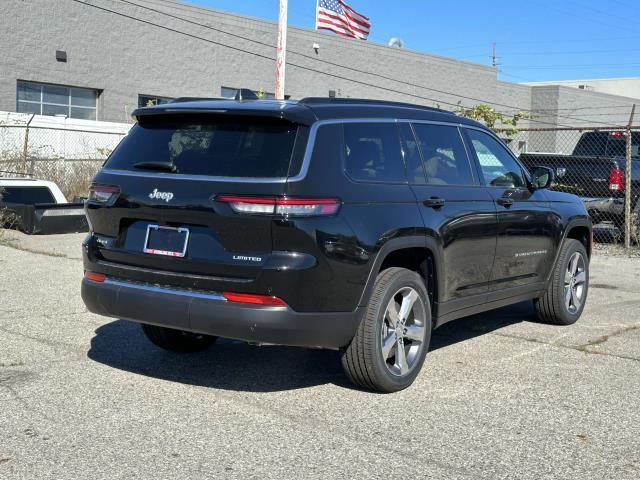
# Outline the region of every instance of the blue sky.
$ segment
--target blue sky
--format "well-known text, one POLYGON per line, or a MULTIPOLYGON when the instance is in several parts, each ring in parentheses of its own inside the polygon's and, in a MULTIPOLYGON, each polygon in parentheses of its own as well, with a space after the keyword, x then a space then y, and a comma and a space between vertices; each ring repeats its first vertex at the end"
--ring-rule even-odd
MULTIPOLYGON (((482 1, 474 0, 445 1, 421 0, 391 1, 349 0, 351 6, 372 19, 371 42, 386 43, 390 37, 397 36, 403 39, 407 48, 490 65, 492 42, 497 42, 501 79, 514 82, 640 76, 640 10, 637 0, 542 0, 512 1, 496 0, 482 1)), ((276 21, 279 0, 186 0, 192 3, 230 12, 276 21)), ((289 24, 306 28, 314 28, 315 0, 289 0, 289 24)))

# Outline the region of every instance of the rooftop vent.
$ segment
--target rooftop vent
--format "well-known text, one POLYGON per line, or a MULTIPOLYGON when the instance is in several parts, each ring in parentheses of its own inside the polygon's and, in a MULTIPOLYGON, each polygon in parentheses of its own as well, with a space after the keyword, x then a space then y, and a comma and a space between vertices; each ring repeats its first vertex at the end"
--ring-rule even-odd
POLYGON ((389 47, 404 48, 404 44, 403 40, 397 37, 393 37, 389 40, 388 45, 389 47))

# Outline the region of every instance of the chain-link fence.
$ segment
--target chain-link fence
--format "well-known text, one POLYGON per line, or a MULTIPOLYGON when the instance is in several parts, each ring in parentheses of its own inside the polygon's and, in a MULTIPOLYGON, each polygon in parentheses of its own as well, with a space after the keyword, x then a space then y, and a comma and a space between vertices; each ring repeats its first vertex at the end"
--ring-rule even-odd
MULTIPOLYGON (((555 172, 555 180, 551 189, 575 194, 582 199, 596 226, 594 232, 597 241, 640 245, 640 127, 612 126, 601 128, 543 128, 521 129, 514 135, 507 135, 506 131, 498 133, 527 167, 548 166, 555 172)), ((68 198, 85 195, 90 181, 110 153, 117 145, 126 133, 127 125, 116 131, 107 129, 72 126, 47 126, 31 124, 32 117, 24 116, 12 121, 0 121, 0 176, 28 175, 40 179, 54 181, 68 198)))
POLYGON ((0 176, 31 176, 38 179, 54 181, 61 189, 68 199, 78 196, 86 195, 90 181, 110 153, 125 135, 124 131, 117 132, 101 130, 98 126, 94 129, 75 126, 53 126, 31 125, 28 118, 5 122, 0 122, 0 176))
POLYGON ((640 203, 637 198, 640 193, 640 127, 612 126, 603 128, 548 128, 520 129, 517 134, 509 136, 504 132, 498 132, 505 142, 530 170, 533 166, 547 166, 553 170, 556 178, 551 189, 575 194, 582 199, 595 225, 594 234, 596 240, 602 242, 619 242, 637 246, 640 239, 640 203), (628 239, 625 234, 628 230, 628 239))

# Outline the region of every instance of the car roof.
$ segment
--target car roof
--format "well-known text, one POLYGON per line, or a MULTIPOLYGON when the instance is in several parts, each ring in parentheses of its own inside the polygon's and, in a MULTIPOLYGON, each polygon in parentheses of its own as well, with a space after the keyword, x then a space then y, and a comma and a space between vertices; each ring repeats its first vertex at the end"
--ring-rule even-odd
POLYGON ((381 118, 432 121, 465 124, 483 127, 479 123, 444 110, 423 106, 404 103, 369 99, 309 97, 297 101, 285 100, 244 100, 240 101, 221 99, 186 99, 156 106, 137 108, 132 115, 139 120, 145 116, 168 114, 195 114, 202 113, 273 117, 307 125, 323 120, 355 118, 381 118))

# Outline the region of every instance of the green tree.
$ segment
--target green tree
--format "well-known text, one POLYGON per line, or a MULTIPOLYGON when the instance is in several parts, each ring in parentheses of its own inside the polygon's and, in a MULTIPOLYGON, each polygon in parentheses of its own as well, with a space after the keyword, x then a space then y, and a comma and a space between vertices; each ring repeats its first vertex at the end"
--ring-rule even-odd
POLYGON ((470 108, 463 108, 459 102, 457 114, 461 116, 475 120, 483 123, 495 132, 499 131, 506 133, 507 136, 512 136, 519 132, 517 127, 519 120, 532 118, 528 113, 520 111, 511 116, 505 115, 497 111, 488 104, 480 104, 470 108))

